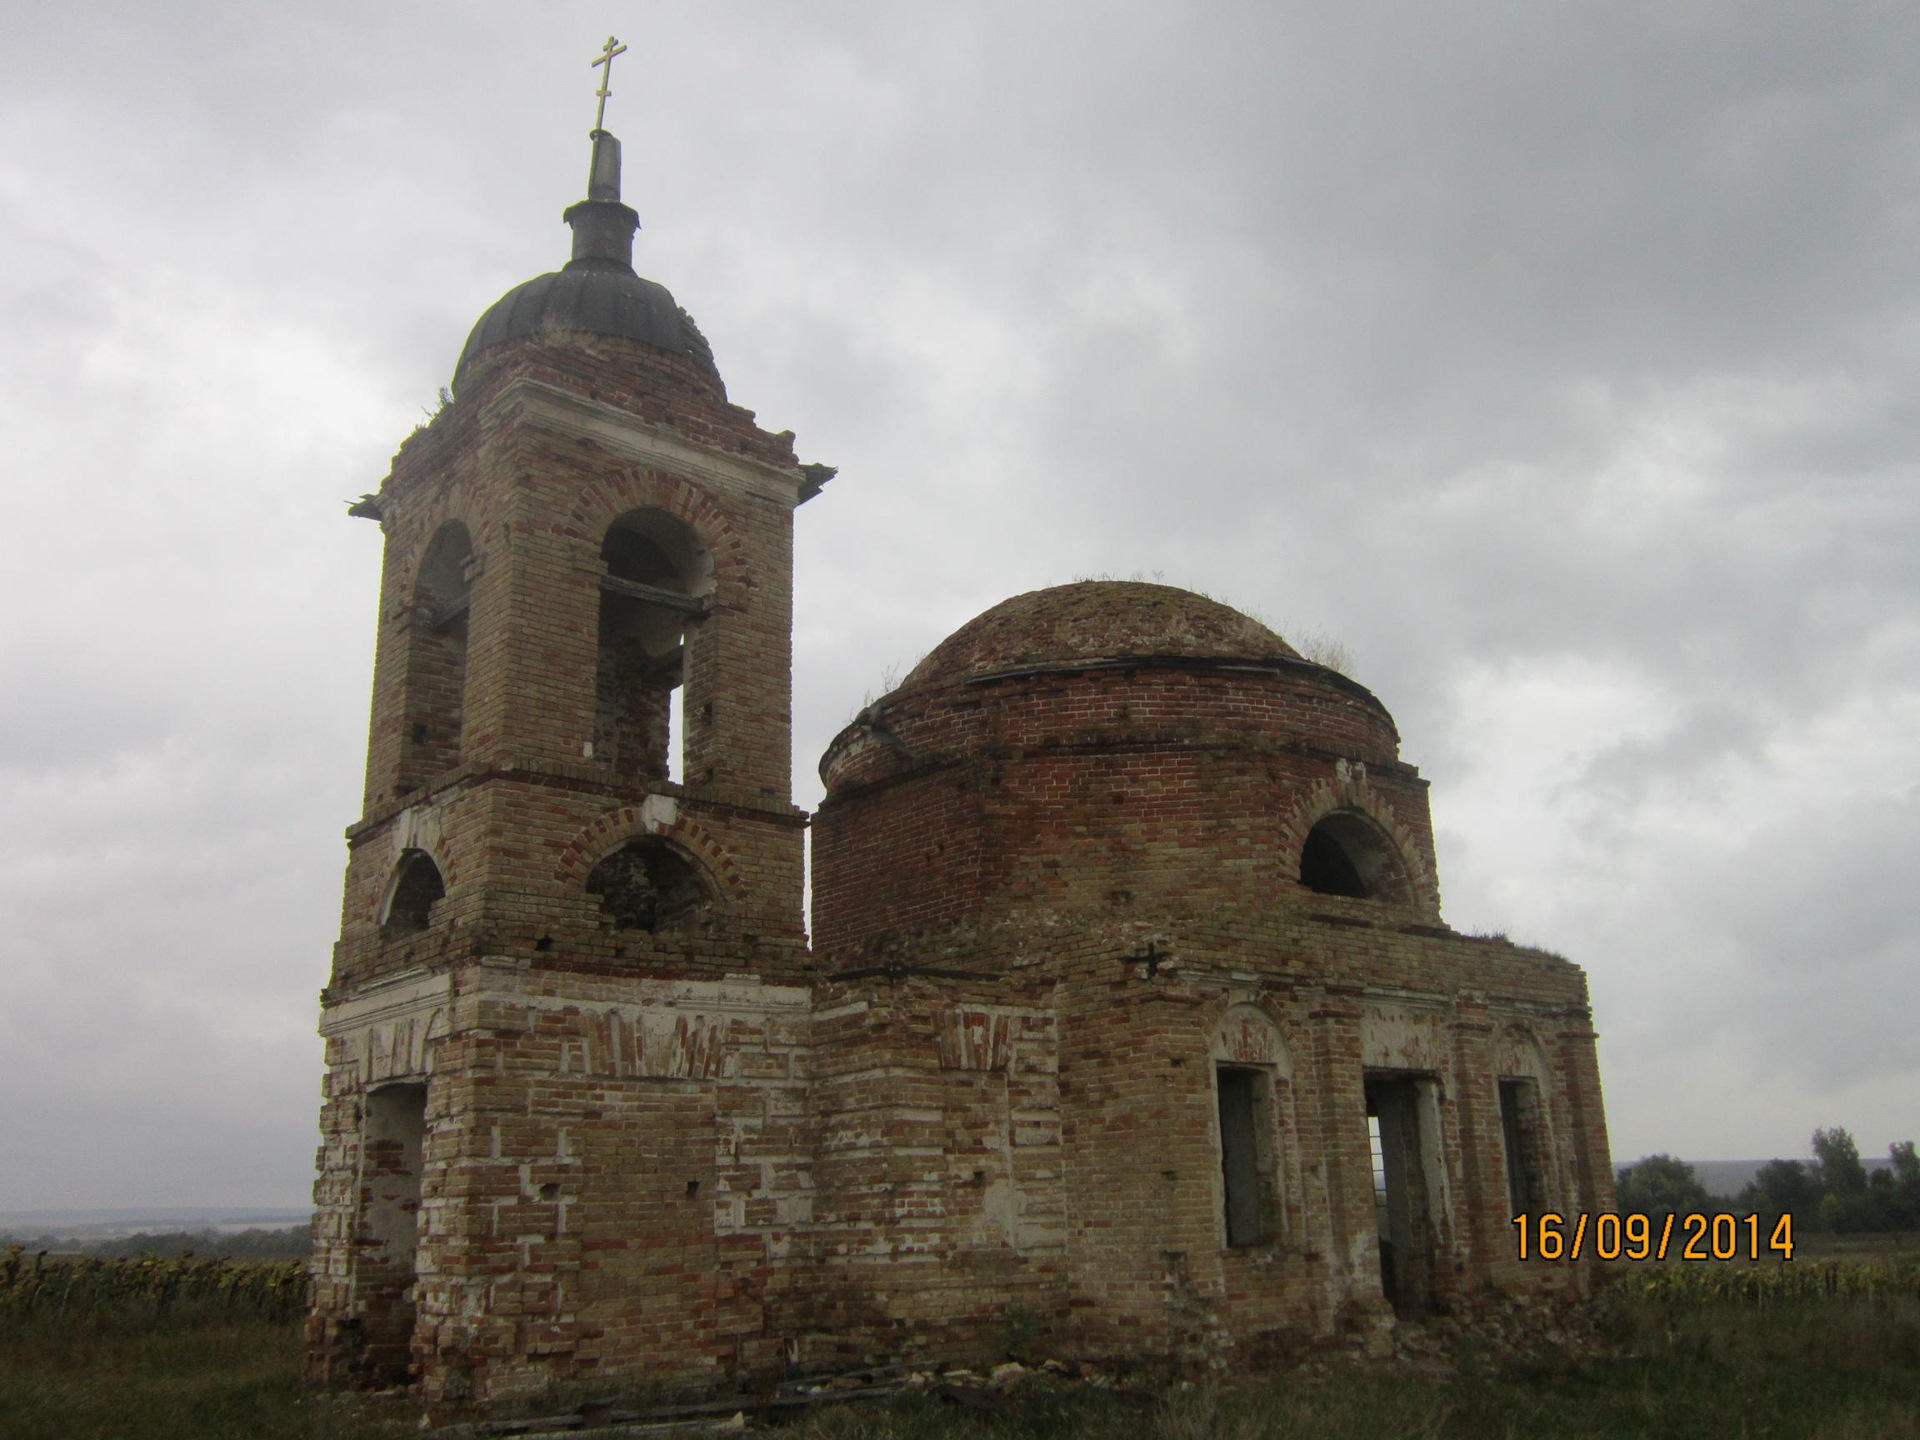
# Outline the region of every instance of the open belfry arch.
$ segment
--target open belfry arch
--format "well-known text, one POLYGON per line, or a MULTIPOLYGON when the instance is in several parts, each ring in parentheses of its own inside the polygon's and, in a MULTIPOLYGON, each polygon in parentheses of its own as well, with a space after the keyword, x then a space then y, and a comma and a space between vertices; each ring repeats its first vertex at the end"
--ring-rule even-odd
POLYGON ((1613 1197, 1585 976, 1557 955, 1455 933, 1441 920, 1427 791, 1381 701, 1228 606, 1166 585, 1092 581, 1014 596, 963 626, 832 740, 813 835, 813 944, 802 927, 804 814, 792 804, 793 515, 833 476, 729 400, 708 342, 667 290, 632 270, 636 213, 621 200, 619 141, 597 124, 568 263, 509 291, 479 318, 455 366, 450 403, 403 444, 379 490, 352 508, 379 521, 385 543, 363 815, 351 826, 341 932, 322 1006, 327 1056, 309 1345, 314 1377, 488 1403, 575 1382, 692 1391, 751 1385, 780 1370, 989 1358, 1015 1322, 1053 1353, 1225 1366, 1329 1334, 1376 1339, 1430 1311, 1470 1314, 1513 1293, 1580 1292, 1583 1269, 1519 1265, 1508 1220, 1517 1207, 1598 1210, 1613 1197))

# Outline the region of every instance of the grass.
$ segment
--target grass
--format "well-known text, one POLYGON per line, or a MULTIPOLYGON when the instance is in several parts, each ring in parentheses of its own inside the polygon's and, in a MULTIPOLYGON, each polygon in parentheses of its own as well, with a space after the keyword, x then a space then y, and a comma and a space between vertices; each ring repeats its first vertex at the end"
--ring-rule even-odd
POLYGON ((1719 1440, 1723 1437, 1920 1440, 1920 1302, 1908 1299, 1890 1305, 1853 1302, 1753 1313, 1720 1306, 1680 1316, 1632 1303, 1612 1314, 1615 1354, 1497 1370, 1464 1350, 1446 1377, 1346 1362, 1322 1377, 1282 1374, 1243 1388, 1201 1386, 1170 1391, 1146 1412, 1100 1392, 1028 1393, 1021 1423, 963 1415, 928 1397, 914 1397, 884 1409, 845 1408, 815 1415, 798 1432, 811 1440, 960 1440, 964 1437, 1083 1437, 1094 1440, 1474 1440, 1484 1437, 1566 1437, 1570 1440, 1660 1437, 1664 1440, 1719 1440))
POLYGON ((297 1440, 356 1440, 395 1433, 382 1419, 400 1411, 307 1392, 300 1379, 302 1341, 298 1321, 271 1321, 223 1306, 185 1306, 159 1318, 148 1307, 129 1305, 110 1312, 10 1320, 0 1331, 0 1435, 9 1440, 242 1440, 268 1436, 297 1440))
POLYGON ((820 1440, 959 1440, 963 1437, 1072 1436, 1096 1440, 1412 1440, 1478 1440, 1483 1437, 1660 1437, 1664 1440, 1731 1437, 1807 1437, 1811 1440, 1920 1437, 1920 1361, 1913 1349, 1917 1316, 1910 1314, 1887 1335, 1884 1315, 1771 1317, 1757 1324, 1724 1312, 1649 1330, 1640 1353, 1499 1372, 1464 1357, 1455 1374, 1446 1378, 1345 1366, 1325 1378, 1281 1376, 1239 1390, 1208 1386, 1172 1391, 1145 1413, 1102 1394, 1063 1396, 1032 1402, 1019 1428, 987 1418, 961 1417, 924 1396, 872 1412, 848 1408, 815 1416, 799 1433, 820 1440))
MULTIPOLYGON (((1014 1415, 985 1415, 926 1394, 814 1411, 782 1429, 793 1440, 1006 1440, 1068 1436, 1099 1440, 1384 1440, 1478 1440, 1482 1437, 1722 1437, 1920 1440, 1920 1299, 1908 1295, 1745 1307, 1719 1303, 1657 1304, 1632 1296, 1615 1297, 1607 1306, 1608 1354, 1499 1366, 1465 1342, 1446 1373, 1344 1360, 1237 1386, 1188 1385, 1152 1397, 1035 1379, 1013 1393, 1014 1415)), ((0 1326, 0 1435, 12 1440, 171 1439, 369 1440, 415 1433, 419 1410, 406 1404, 319 1396, 301 1387, 298 1325, 191 1307, 160 1320, 129 1308, 85 1317, 37 1317, 0 1326)))

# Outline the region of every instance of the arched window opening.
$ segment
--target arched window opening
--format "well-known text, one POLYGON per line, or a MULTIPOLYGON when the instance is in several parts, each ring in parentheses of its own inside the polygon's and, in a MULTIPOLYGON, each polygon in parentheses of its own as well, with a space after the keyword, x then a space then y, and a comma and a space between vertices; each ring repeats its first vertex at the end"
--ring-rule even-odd
POLYGON ((672 780, 682 768, 672 762, 678 692, 684 679, 687 630, 705 614, 713 582, 713 557, 694 529, 663 510, 646 509, 629 512, 610 527, 602 547, 603 576, 599 626, 594 754, 619 780, 672 780))
POLYGON ((383 918, 383 930, 390 937, 424 932, 430 926, 432 909, 445 895, 444 881, 438 866, 424 850, 410 849, 402 852, 383 918))
POLYGON ((1406 899, 1407 889, 1405 867, 1394 847, 1375 822, 1357 811, 1342 811, 1326 816, 1313 827, 1302 848, 1299 872, 1301 885, 1314 893, 1363 899, 1406 899))
POLYGON ((463 728, 470 591, 469 571, 473 557, 470 535, 463 523, 449 522, 437 532, 427 547, 415 582, 408 665, 404 747, 400 790, 414 789, 459 763, 463 728))
POLYGON ((633 841, 599 861, 586 878, 586 891, 600 898, 602 915, 612 920, 615 929, 654 932, 684 928, 698 923, 710 909, 710 898, 697 867, 664 841, 651 837, 633 841))

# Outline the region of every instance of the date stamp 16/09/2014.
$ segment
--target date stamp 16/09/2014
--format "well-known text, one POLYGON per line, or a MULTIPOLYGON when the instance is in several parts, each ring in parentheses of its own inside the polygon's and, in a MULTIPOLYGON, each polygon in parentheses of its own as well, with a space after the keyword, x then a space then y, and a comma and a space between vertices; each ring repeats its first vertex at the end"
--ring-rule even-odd
POLYGON ((1519 1260, 1549 1262, 1583 1260, 1666 1261, 1670 1253, 1682 1261, 1791 1260, 1794 1248, 1791 1213, 1774 1219, 1726 1213, 1655 1217, 1639 1213, 1543 1213, 1514 1215, 1519 1260))

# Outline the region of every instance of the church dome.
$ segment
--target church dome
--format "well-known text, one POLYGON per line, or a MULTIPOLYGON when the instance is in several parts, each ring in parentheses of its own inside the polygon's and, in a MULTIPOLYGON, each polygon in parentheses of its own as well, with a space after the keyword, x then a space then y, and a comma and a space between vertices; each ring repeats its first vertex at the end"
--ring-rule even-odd
POLYGON ((711 349, 690 315, 680 307, 666 287, 617 264, 572 262, 562 270, 538 276, 508 291, 483 314, 467 339, 453 375, 456 392, 470 363, 482 352, 505 341, 546 331, 571 331, 625 338, 691 359, 717 383, 719 379, 711 349))
POLYGON ((961 627, 926 656, 899 687, 901 691, 953 681, 1026 670, 1157 659, 1300 659, 1296 651, 1266 626, 1222 603, 1177 587, 1134 581, 1084 581, 1025 593, 1001 602, 961 627))
POLYGON ((1425 803, 1415 771, 1400 762, 1392 716, 1363 685, 1301 656, 1267 626, 1210 598, 1168 585, 1097 580, 1015 595, 966 623, 931 652, 895 690, 865 706, 828 746, 819 766, 826 793, 812 821, 814 953, 832 953, 885 936, 1076 915, 1097 926, 1122 909, 1135 920, 1175 910, 1256 915, 1301 892, 1422 896, 1411 876, 1431 874, 1431 841, 1379 817, 1425 803), (1347 888, 1315 890, 1323 871, 1298 880, 1306 834, 1331 807, 1349 811, 1341 850, 1359 868, 1381 824, 1397 860, 1327 881, 1347 888))
POLYGON ((586 333, 634 341, 691 361, 723 396, 725 392, 708 343, 694 322, 663 285, 637 275, 632 266, 633 238, 639 215, 620 200, 620 144, 608 131, 592 131, 593 146, 587 198, 568 208, 562 217, 574 233, 572 257, 562 269, 535 277, 507 292, 484 313, 468 337, 455 368, 452 387, 457 395, 463 377, 481 353, 521 337, 586 333))

